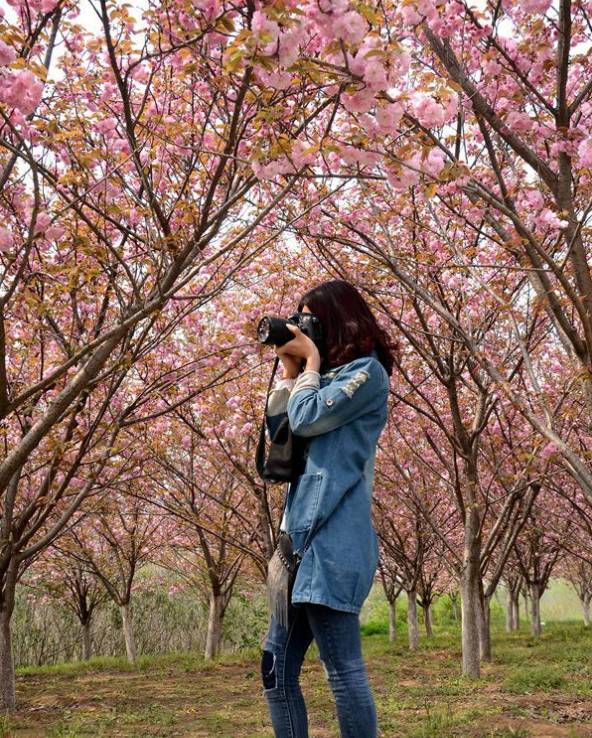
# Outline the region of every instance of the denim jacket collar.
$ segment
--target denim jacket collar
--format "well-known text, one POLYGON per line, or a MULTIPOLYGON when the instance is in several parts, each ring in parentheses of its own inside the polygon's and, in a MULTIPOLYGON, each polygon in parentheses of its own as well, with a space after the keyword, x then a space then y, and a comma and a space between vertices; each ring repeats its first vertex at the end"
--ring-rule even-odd
MULTIPOLYGON (((330 378, 343 369, 349 362, 333 367, 329 368, 320 375, 323 377, 328 377, 330 378)), ((372 349, 369 353, 365 354, 361 354, 360 357, 368 355, 373 357, 378 360, 378 355, 376 350, 372 349)))

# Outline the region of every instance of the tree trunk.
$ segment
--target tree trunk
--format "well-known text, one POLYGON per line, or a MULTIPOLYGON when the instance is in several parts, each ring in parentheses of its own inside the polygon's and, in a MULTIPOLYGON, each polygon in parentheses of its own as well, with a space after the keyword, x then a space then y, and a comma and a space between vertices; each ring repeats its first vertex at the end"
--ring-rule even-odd
POLYGON ((133 629, 131 607, 131 603, 128 602, 120 606, 121 615, 122 615, 123 628, 127 657, 131 664, 136 662, 137 655, 133 629))
POLYGON ((540 612, 540 591, 537 584, 532 584, 530 588, 531 609, 532 625, 532 634, 535 636, 541 636, 542 630, 540 612))
POLYGON ((514 630, 520 630, 520 595, 519 590, 514 593, 513 598, 513 618, 514 630))
POLYGON ((13 710, 16 706, 16 690, 14 676, 14 661, 12 653, 12 634, 11 627, 12 613, 14 609, 14 599, 16 584, 11 574, 13 568, 11 563, 0 601, 0 709, 7 710, 13 710))
POLYGON ((454 622, 459 622, 460 618, 459 608, 458 603, 458 597, 459 593, 456 591, 453 593, 449 593, 449 597, 451 604, 452 614, 454 622))
POLYGON ((12 646, 11 620, 14 608, 16 585, 16 560, 11 558, 3 588, 0 597, 0 709, 9 710, 16 708, 15 673, 12 646))
POLYGON ((467 508, 464 536, 463 569, 461 580, 461 622, 462 644, 462 675, 472 678, 479 678, 480 674, 479 619, 480 607, 480 548, 479 531, 480 523, 477 511, 474 506, 470 504, 467 508))
POLYGON ((426 633, 427 637, 431 637, 433 634, 432 622, 431 609, 430 605, 426 605, 422 607, 424 615, 424 620, 426 633))
POLYGON ((210 596, 207 635, 204 656, 207 660, 214 657, 219 653, 222 631, 223 609, 223 597, 220 593, 211 592, 210 596))
POLYGON ((91 629, 90 619, 81 623, 82 633, 82 660, 89 660, 92 654, 91 629))
POLYGON ((524 607, 525 617, 528 619, 531 613, 530 611, 529 602, 529 597, 527 589, 525 584, 525 587, 522 593, 523 595, 524 603, 524 607))
POLYGON ((396 604, 397 600, 396 598, 391 602, 389 602, 389 642, 395 642, 397 638, 396 625, 396 604))
POLYGON ((507 634, 515 630, 514 617, 514 599, 512 590, 509 585, 507 588, 506 614, 505 623, 505 628, 507 634))
POLYGON ((15 675, 12 648, 11 626, 12 608, 0 607, 0 707, 3 709, 14 709, 16 705, 15 684, 15 675))
POLYGON ((481 661, 492 662, 491 634, 490 615, 490 597, 482 597, 480 602, 479 621, 479 637, 480 655, 481 661))
POLYGON ((418 649, 419 643, 419 636, 417 616, 417 595, 415 590, 407 592, 408 601, 407 612, 408 637, 410 650, 414 651, 418 649))
POLYGON ((586 596, 582 599, 582 606, 584 623, 586 627, 590 627, 590 605, 591 601, 590 597, 586 596))

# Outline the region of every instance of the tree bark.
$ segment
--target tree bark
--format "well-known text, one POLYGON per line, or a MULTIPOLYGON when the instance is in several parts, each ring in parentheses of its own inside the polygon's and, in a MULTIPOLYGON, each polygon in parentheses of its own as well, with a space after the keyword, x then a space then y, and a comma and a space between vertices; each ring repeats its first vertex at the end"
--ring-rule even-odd
POLYGON ((452 617, 455 622, 459 622, 460 618, 459 608, 458 603, 458 598, 459 594, 456 590, 454 593, 449 593, 449 598, 451 603, 452 617))
POLYGON ((482 597, 480 602, 479 621, 479 639, 480 655, 481 661, 492 662, 491 634, 490 613, 490 598, 486 597, 482 597))
POLYGON ((131 607, 131 603, 128 602, 120 606, 126 650, 127 657, 130 663, 135 663, 137 656, 136 647, 133 630, 131 607))
POLYGON ((396 621, 396 606, 397 600, 396 598, 389 603, 389 642, 394 642, 397 640, 396 621))
POLYGON ((81 623, 82 633, 82 660, 90 660, 92 653, 91 628, 90 619, 86 621, 81 623))
POLYGON ((505 627, 506 633, 509 633, 515 630, 514 617, 514 602, 512 589, 508 585, 507 590, 506 610, 505 627))
POLYGON ((219 652, 222 632, 223 610, 223 595, 211 591, 209 605, 208 625, 204 657, 208 659, 214 658, 219 652))
POLYGON ((586 627, 590 627, 590 604, 591 602, 590 597, 585 596, 582 600, 582 606, 584 623, 586 627))
POLYGON ((424 620, 426 633, 427 637, 432 637, 433 633, 432 622, 431 609, 430 604, 422 607, 424 615, 424 620))
POLYGON ((467 507, 464 536, 463 569, 461 580, 461 620, 462 642, 462 675, 472 678, 479 678, 480 674, 479 618, 480 608, 480 550, 479 531, 480 523, 478 514, 473 505, 467 507))
POLYGON ((3 709, 14 709, 16 705, 15 682, 15 675, 12 648, 11 626, 12 608, 0 607, 0 707, 3 709))
POLYGON ((520 630, 520 599, 519 590, 513 594, 513 630, 520 630))
POLYGON ((540 593, 538 584, 533 584, 530 588, 532 627, 532 634, 535 636, 540 636, 542 632, 542 629, 540 613, 540 593))
POLYGON ((11 621, 13 613, 15 600, 17 561, 11 557, 3 588, 0 595, 0 709, 11 710, 16 707, 15 673, 13 656, 12 643, 11 621))
POLYGON ((525 617, 528 619, 531 613, 530 611, 529 600, 529 595, 526 586, 525 587, 522 593, 523 595, 524 603, 524 607, 525 617))
POLYGON ((412 590, 406 593, 408 598, 407 613, 408 637, 410 650, 414 651, 418 649, 419 643, 419 636, 417 616, 417 594, 415 590, 412 590))

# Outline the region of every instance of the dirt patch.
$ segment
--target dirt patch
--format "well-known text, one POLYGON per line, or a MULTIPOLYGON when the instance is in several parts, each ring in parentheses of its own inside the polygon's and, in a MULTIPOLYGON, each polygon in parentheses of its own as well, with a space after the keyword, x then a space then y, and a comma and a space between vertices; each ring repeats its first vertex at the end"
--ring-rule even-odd
MULTIPOLYGON (((5 738, 175 738, 272 738, 273 732, 261 686, 259 661, 236 658, 236 662, 203 664, 198 661, 170 665, 155 658, 139 671, 98 670, 94 672, 64 671, 54 674, 34 674, 18 680, 19 711, 12 717, 11 730, 4 733, 5 738)), ((536 653, 537 664, 553 666, 565 676, 562 687, 532 694, 511 694, 504 689, 511 666, 500 662, 485 666, 482 679, 474 683, 461 678, 459 662, 455 658, 458 643, 451 637, 434 647, 413 654, 381 637, 369 637, 365 655, 377 705, 380 738, 407 738, 418 735, 461 738, 485 738, 512 733, 530 738, 592 738, 592 698, 588 697, 587 683, 570 672, 571 662, 562 670, 557 655, 566 638, 560 633, 555 644, 550 638, 536 653)), ((308 711, 311 738, 337 738, 339 733, 333 696, 318 658, 305 661, 300 677, 308 711)), ((525 640, 512 645, 512 655, 520 665, 532 662, 533 647, 525 640)), ((592 648, 592 638, 575 630, 569 633, 571 646, 578 640, 583 660, 592 648)))
MULTIPOLYGON (((549 721, 539 721, 528 718, 517 718, 511 719, 507 718, 495 721, 495 727, 508 729, 513 731, 519 735, 521 731, 527 731, 528 738, 592 738, 592 727, 586 726, 569 726, 550 723, 549 721)), ((477 733, 474 738, 479 738, 477 733)))

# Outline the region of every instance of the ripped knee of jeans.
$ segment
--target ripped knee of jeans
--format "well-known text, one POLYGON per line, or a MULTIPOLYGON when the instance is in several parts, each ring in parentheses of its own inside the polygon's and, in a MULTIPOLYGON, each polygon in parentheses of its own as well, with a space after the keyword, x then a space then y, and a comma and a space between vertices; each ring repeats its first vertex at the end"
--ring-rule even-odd
POLYGON ((276 655, 272 652, 264 649, 261 660, 261 672, 264 688, 269 689, 275 688, 277 686, 276 660, 276 655))

